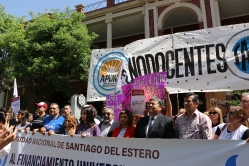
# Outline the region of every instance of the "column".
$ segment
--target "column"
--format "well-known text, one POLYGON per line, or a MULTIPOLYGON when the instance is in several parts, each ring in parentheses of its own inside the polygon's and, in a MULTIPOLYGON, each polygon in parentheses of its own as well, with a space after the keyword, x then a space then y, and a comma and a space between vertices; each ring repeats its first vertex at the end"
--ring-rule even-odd
POLYGON ((153 12, 154 10, 154 29, 155 33, 154 31, 155 36, 158 36, 158 31, 157 27, 158 19, 158 14, 157 7, 154 7, 153 12))
POLYGON ((106 48, 112 48, 112 27, 113 19, 108 19, 104 22, 107 23, 107 43, 106 48))
MULTIPOLYGON (((199 29, 207 28, 207 24, 206 13, 205 4, 204 0, 200 0, 200 4, 202 13, 203 21, 203 28, 199 27, 201 28, 199 29)), ((199 21, 199 25, 200 27, 200 22, 199 21)))
POLYGON ((144 31, 145 37, 144 35, 145 39, 150 37, 149 30, 149 16, 147 8, 148 2, 146 2, 145 6, 144 4, 144 8, 142 12, 142 13, 144 16, 144 31))
POLYGON ((219 10, 219 6, 218 1, 220 0, 215 0, 214 3, 215 12, 216 16, 216 26, 221 26, 220 15, 219 10))

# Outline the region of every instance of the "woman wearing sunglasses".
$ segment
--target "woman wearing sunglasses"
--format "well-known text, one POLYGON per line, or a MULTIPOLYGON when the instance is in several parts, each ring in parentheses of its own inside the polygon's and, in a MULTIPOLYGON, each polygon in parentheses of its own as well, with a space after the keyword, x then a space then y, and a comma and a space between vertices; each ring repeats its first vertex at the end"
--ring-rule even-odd
POLYGON ((227 117, 228 123, 224 124, 221 124, 218 126, 213 139, 230 140, 247 140, 248 143, 249 134, 249 130, 247 126, 244 126, 244 122, 245 122, 247 118, 244 109, 238 106, 231 106, 229 112, 227 113, 227 117))
POLYGON ((98 126, 98 125, 95 124, 93 111, 92 108, 88 104, 81 109, 81 114, 80 123, 77 128, 76 133, 76 134, 80 134, 83 139, 86 136, 101 136, 100 130, 98 126))
POLYGON ((121 111, 119 114, 119 126, 115 128, 114 129, 113 134, 112 132, 112 137, 123 138, 129 138, 134 137, 135 127, 132 126, 133 119, 132 114, 131 112, 126 110, 127 111, 121 111))
POLYGON ((214 135, 218 125, 223 123, 223 118, 221 110, 217 107, 213 107, 208 111, 208 115, 212 122, 212 131, 214 137, 214 135))

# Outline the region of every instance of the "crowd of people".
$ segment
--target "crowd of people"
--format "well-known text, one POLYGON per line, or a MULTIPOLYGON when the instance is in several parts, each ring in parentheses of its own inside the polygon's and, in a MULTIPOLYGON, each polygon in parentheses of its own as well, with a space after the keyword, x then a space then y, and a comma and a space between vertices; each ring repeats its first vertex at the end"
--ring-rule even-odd
POLYGON ((102 112, 102 118, 96 114, 96 109, 91 105, 85 105, 81 110, 81 115, 80 120, 71 114, 72 110, 70 105, 65 105, 61 110, 58 104, 53 103, 49 106, 44 101, 36 104, 37 108, 36 115, 32 117, 27 110, 19 110, 17 116, 11 117, 11 111, 0 110, 0 112, 4 113, 6 118, 5 121, 0 120, 0 139, 1 143, 7 140, 6 143, 0 145, 0 148, 5 147, 10 141, 14 139, 15 132, 10 134, 14 125, 17 131, 24 130, 27 134, 30 130, 34 135, 37 131, 45 135, 58 134, 69 135, 72 137, 76 134, 81 135, 82 138, 89 136, 107 137, 128 138, 167 138, 190 139, 204 139, 247 140, 249 143, 249 93, 243 93, 240 106, 231 106, 227 103, 220 102, 216 107, 210 108, 207 112, 203 113, 198 111, 199 97, 196 93, 189 93, 184 96, 184 109, 180 109, 178 114, 173 117, 172 114, 172 107, 167 88, 165 88, 165 93, 167 97, 165 103, 158 97, 151 97, 147 108, 143 117, 132 116, 132 112, 123 109, 118 116, 118 121, 114 121, 114 110, 107 107, 103 107, 102 112))

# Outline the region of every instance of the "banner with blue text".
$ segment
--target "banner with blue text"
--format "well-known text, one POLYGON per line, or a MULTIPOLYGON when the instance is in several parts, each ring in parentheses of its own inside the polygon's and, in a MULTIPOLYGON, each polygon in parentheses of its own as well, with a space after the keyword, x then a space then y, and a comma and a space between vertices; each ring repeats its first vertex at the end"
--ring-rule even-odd
POLYGON ((174 166, 178 166, 182 165, 187 166, 244 166, 248 161, 249 144, 245 141, 223 140, 189 140, 167 139, 147 139, 129 138, 131 139, 117 138, 87 137, 83 138, 79 136, 73 136, 75 137, 56 135, 48 136, 44 136, 39 133, 34 135, 30 134, 18 133, 17 137, 13 143, 5 165, 10 166, 136 166, 140 165, 147 166, 155 165, 160 166, 167 165, 174 166))
MULTIPOLYGON (((167 71, 167 86, 171 94, 172 93, 201 92, 222 91, 249 89, 249 23, 232 25, 179 33, 135 41, 121 48, 101 49, 93 50, 91 59, 88 83, 87 101, 104 101, 107 94, 113 94, 118 77, 118 73, 122 61, 126 67, 127 71, 123 71, 120 79, 127 83, 132 82, 134 78, 141 76, 158 72, 167 71)), ((120 90, 115 93, 119 94, 120 90)))

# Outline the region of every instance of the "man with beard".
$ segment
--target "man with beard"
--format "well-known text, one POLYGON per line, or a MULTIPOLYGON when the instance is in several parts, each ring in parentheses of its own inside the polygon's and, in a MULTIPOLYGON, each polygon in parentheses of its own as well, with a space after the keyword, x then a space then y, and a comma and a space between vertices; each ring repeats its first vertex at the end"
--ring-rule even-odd
POLYGON ((114 110, 110 108, 104 108, 103 111, 103 116, 104 120, 99 124, 99 127, 101 131, 101 136, 104 137, 112 137, 112 133, 114 129, 114 128, 118 126, 118 121, 117 123, 114 119, 114 110))

